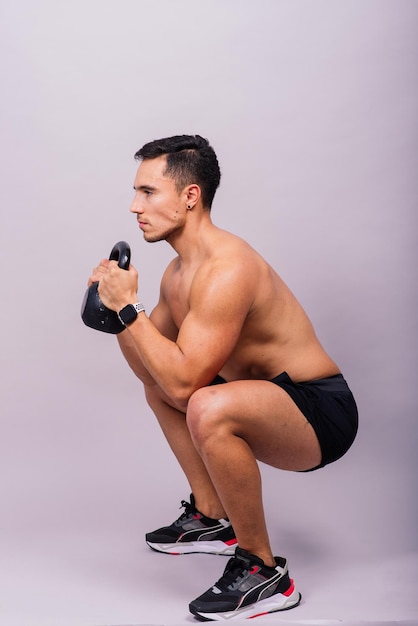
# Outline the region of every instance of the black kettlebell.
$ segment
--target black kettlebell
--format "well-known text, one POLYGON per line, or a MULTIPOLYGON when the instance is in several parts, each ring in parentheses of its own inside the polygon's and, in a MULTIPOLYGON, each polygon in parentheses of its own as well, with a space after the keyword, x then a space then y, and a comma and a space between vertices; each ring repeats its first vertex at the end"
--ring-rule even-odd
MULTIPOLYGON (((102 302, 98 293, 98 282, 94 282, 87 290, 84 297, 81 309, 81 316, 84 323, 88 326, 96 330, 113 334, 118 334, 127 327, 119 320, 117 313, 107 308, 102 302)), ((131 250, 129 244, 123 240, 114 245, 110 254, 109 260, 117 261, 120 268, 128 270, 130 263, 131 250)))

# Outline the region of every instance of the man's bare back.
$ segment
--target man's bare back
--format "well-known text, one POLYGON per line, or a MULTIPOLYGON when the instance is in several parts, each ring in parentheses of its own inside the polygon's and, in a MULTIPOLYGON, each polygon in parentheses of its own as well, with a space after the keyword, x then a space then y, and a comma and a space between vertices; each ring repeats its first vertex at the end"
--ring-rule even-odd
POLYGON ((231 353, 218 373, 226 380, 263 379, 269 380, 285 370, 294 381, 304 381, 326 377, 339 373, 338 367, 323 349, 305 312, 285 283, 262 257, 242 239, 212 225, 201 244, 200 254, 190 267, 179 258, 174 259, 167 269, 162 282, 162 292, 168 306, 175 328, 180 329, 185 318, 190 311, 194 291, 200 292, 201 287, 219 292, 219 280, 223 281, 222 292, 233 298, 244 299, 244 312, 239 335, 231 353))

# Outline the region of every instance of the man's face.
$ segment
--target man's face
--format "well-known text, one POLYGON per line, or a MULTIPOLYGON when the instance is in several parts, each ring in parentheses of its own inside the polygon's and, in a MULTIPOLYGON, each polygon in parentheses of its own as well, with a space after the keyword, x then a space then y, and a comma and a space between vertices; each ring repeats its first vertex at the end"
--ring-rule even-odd
POLYGON ((186 197, 176 191, 175 181, 171 178, 166 177, 163 173, 166 168, 166 156, 156 158, 142 161, 137 172, 134 184, 135 195, 130 209, 132 213, 136 214, 139 227, 143 232, 144 239, 149 242, 164 240, 170 240, 175 234, 180 232, 184 224, 186 212, 186 197))

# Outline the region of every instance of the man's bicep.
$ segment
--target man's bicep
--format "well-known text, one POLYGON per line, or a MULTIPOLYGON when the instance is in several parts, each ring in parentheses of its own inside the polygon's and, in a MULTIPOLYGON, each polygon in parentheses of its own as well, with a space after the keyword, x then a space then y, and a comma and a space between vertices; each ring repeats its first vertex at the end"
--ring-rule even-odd
POLYGON ((195 318, 194 314, 188 314, 182 326, 177 339, 177 345, 185 357, 190 378, 193 379, 195 388, 207 385, 219 372, 227 361, 236 345, 239 334, 232 332, 224 326, 208 325, 195 318))
POLYGON ((249 310, 249 301, 235 296, 235 289, 231 287, 229 291, 218 290, 216 295, 209 290, 199 295, 193 303, 180 329, 177 339, 177 344, 187 359, 190 367, 197 379, 197 386, 200 382, 206 384, 220 371, 235 349, 241 335, 243 326, 249 310))

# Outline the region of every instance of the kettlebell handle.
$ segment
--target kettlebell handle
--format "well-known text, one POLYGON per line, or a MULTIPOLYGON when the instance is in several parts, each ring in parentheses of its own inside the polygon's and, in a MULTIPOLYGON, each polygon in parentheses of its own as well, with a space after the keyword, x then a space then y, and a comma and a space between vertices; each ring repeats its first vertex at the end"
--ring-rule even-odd
POLYGON ((117 261, 120 268, 125 270, 129 269, 130 262, 131 252, 129 244, 125 241, 119 241, 113 247, 109 256, 109 260, 117 261))
MULTIPOLYGON (((93 329, 112 334, 117 334, 121 332, 125 329, 125 325, 121 322, 116 312, 107 308, 100 299, 98 292, 98 282, 94 282, 87 290, 84 297, 81 310, 81 316, 84 323, 93 329)), ((129 270, 131 252, 129 244, 123 240, 115 244, 110 253, 109 260, 116 261, 121 269, 129 270)))

